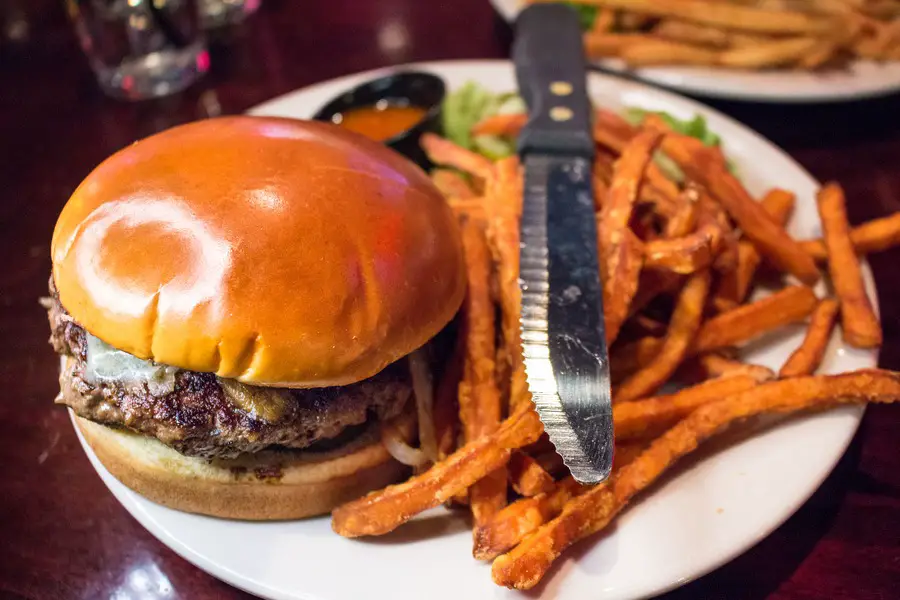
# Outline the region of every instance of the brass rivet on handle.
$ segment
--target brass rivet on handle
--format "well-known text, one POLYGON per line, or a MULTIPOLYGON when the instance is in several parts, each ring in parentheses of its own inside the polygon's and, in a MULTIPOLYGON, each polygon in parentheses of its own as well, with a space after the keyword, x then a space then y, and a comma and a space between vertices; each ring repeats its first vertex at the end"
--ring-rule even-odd
POLYGON ((561 106, 551 107, 549 114, 550 118, 554 121, 560 122, 567 121, 573 118, 573 114, 572 110, 566 107, 561 106))
POLYGON ((573 91, 573 87, 569 82, 563 81, 555 81, 551 83, 549 88, 551 93, 557 96, 566 96, 570 95, 573 91))

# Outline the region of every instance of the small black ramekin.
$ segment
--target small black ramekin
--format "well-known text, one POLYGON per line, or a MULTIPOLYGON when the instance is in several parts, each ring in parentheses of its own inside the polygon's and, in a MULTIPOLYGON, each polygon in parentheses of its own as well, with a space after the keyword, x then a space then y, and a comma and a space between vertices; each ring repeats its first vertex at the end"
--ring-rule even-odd
POLYGON ((426 113, 416 125, 384 141, 384 144, 405 156, 426 170, 432 166, 422 150, 419 141, 423 131, 438 131, 440 126, 441 107, 446 91, 446 86, 442 78, 430 73, 413 71, 400 71, 364 83, 339 95, 327 103, 313 116, 314 120, 333 122, 335 116, 353 108, 375 105, 378 101, 383 100, 400 103, 425 109, 426 113))

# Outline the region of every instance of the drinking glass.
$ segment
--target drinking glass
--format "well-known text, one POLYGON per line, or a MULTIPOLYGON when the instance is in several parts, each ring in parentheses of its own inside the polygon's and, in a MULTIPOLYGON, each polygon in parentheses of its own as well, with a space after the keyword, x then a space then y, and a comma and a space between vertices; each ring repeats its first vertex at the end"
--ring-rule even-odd
POLYGON ((81 45, 103 91, 114 97, 137 100, 168 95, 184 89, 209 69, 209 58, 201 28, 198 0, 67 0, 67 7, 81 45))
POLYGON ((257 10, 262 0, 200 0, 201 13, 204 27, 209 28, 213 28, 240 23, 244 18, 257 10))

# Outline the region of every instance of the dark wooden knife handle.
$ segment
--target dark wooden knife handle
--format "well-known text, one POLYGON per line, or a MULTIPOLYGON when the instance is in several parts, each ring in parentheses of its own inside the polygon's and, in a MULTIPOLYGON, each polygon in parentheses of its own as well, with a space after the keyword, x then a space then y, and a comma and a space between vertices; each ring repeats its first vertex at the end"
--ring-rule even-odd
POLYGON ((529 109, 530 117, 519 138, 518 149, 520 154, 535 153, 576 155, 588 158, 594 155, 594 146, 591 133, 591 108, 586 89, 586 65, 582 43, 582 33, 577 15, 572 7, 560 4, 534 4, 522 11, 516 21, 516 37, 512 52, 519 89, 529 109))

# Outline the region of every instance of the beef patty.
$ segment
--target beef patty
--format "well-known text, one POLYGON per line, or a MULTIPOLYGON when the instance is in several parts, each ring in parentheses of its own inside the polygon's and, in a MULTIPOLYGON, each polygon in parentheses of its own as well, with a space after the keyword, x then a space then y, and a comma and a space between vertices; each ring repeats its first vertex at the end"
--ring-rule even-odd
POLYGON ((395 363, 373 377, 348 386, 307 389, 258 388, 230 380, 219 379, 214 374, 179 370, 174 374, 174 389, 165 392, 151 391, 146 383, 107 381, 91 381, 85 375, 87 355, 87 333, 61 306, 51 280, 51 296, 46 303, 51 329, 50 343, 64 358, 60 376, 61 393, 57 401, 70 407, 81 417, 106 425, 122 427, 151 436, 189 456, 230 458, 272 447, 300 449, 315 445, 322 446, 352 426, 362 424, 370 418, 389 419, 399 414, 411 395, 411 385, 405 363, 395 363), (264 418, 254 410, 247 410, 234 401, 235 397, 252 399, 258 394, 275 395, 280 409, 264 418))

